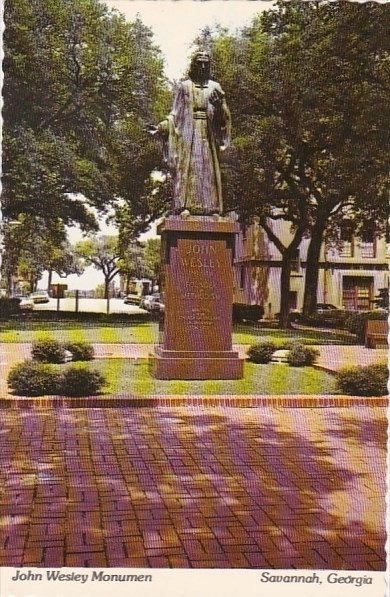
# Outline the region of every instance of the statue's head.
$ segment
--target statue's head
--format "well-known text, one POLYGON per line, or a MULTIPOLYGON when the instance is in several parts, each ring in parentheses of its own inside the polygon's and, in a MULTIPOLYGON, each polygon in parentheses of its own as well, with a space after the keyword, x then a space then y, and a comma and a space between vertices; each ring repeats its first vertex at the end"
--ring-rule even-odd
POLYGON ((210 76, 210 55, 206 52, 202 51, 198 51, 192 56, 189 72, 189 76, 193 81, 204 82, 208 81, 210 76))

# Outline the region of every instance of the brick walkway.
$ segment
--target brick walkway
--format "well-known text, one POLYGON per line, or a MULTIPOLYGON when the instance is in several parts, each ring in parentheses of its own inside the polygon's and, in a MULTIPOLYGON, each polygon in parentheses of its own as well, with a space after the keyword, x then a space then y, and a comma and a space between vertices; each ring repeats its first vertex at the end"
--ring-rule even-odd
POLYGON ((385 570, 386 409, 377 407, 291 409, 271 407, 243 408, 199 407, 75 409, 56 408, 7 409, 2 411, 0 430, 0 449, 2 463, 1 564, 17 566, 102 566, 300 568, 385 570))

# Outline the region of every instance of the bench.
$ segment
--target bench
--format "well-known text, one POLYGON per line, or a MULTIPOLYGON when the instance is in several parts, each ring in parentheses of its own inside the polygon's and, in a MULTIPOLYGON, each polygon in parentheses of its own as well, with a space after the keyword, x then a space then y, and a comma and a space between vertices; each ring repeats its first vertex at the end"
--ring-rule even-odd
POLYGON ((388 335, 389 329, 387 320, 368 320, 366 324, 365 337, 365 345, 367 348, 371 348, 375 349, 379 345, 387 347, 388 343, 388 335))

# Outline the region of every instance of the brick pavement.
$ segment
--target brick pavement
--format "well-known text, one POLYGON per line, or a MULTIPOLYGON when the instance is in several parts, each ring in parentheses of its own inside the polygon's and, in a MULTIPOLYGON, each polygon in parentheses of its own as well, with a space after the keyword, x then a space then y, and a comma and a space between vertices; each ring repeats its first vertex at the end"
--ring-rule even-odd
POLYGON ((280 407, 218 408, 199 405, 195 407, 121 408, 39 408, 3 410, 0 426, 0 449, 2 465, 1 564, 17 566, 129 566, 174 567, 299 568, 385 570, 385 519, 386 409, 379 407, 289 409, 280 407))

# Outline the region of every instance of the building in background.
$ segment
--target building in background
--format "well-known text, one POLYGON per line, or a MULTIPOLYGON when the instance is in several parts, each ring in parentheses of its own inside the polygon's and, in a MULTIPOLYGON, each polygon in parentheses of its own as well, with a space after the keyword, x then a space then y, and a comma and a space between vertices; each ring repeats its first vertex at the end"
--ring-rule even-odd
MULTIPOLYGON (((356 235, 352 221, 346 219, 340 230, 340 242, 333 246, 323 244, 321 251, 317 303, 328 303, 347 310, 367 311, 376 308, 373 300, 378 294, 379 289, 389 287, 389 262, 385 236, 377 236, 373 227, 367 226, 360 236, 356 235)), ((270 241, 257 220, 250 226, 242 229, 236 240, 234 302, 251 305, 256 304, 263 306, 265 318, 273 318, 280 309, 280 280, 282 257, 275 245, 270 241)), ((303 239, 294 259, 291 273, 289 302, 291 310, 301 310, 303 303, 307 251, 310 239, 303 239)), ((288 244, 290 235, 288 223, 279 220, 268 222, 277 236, 288 244)))

